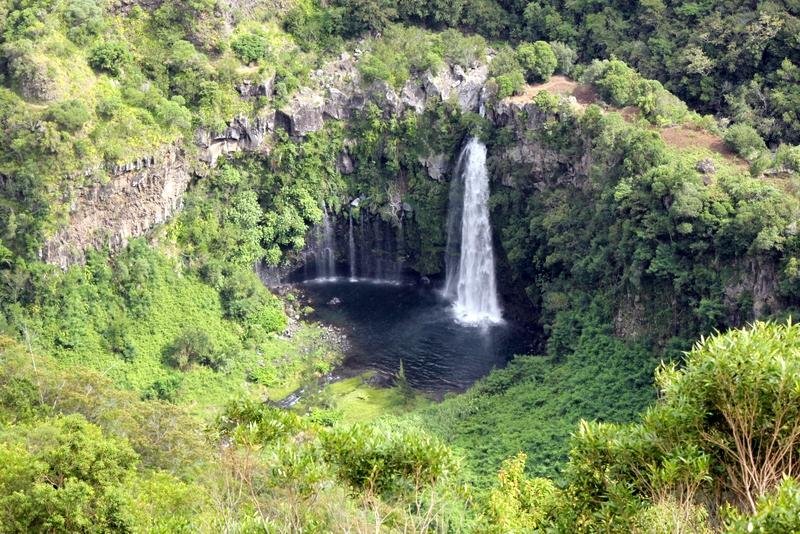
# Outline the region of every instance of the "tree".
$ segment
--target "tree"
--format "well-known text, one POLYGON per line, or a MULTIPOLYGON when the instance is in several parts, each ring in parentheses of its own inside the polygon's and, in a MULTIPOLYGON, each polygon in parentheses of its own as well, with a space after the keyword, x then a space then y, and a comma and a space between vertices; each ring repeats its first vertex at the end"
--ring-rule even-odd
POLYGON ((555 70, 558 64, 557 58, 551 47, 547 42, 542 41, 538 41, 532 44, 528 43, 524 43, 519 46, 516 53, 517 60, 524 70, 527 81, 532 82, 548 80, 555 70))
POLYGON ((775 488, 786 475, 800 477, 800 466, 795 460, 800 445, 800 388, 797 381, 800 376, 800 327, 791 323, 781 324, 757 323, 752 327, 702 339, 689 354, 683 370, 671 365, 660 370, 656 378, 664 394, 664 403, 658 408, 669 414, 670 432, 683 432, 687 437, 695 436, 700 446, 711 453, 725 475, 725 485, 738 496, 740 504, 752 512, 757 510, 757 500, 775 488))
POLYGON ((6 532, 91 532, 130 531, 132 520, 121 490, 133 477, 138 458, 127 442, 104 436, 100 428, 87 422, 83 416, 71 415, 47 421, 25 431, 24 439, 17 443, 0 440, 0 522, 6 532))
POLYGON ((104 42, 91 49, 88 59, 89 65, 96 70, 106 72, 114 76, 120 75, 126 64, 132 61, 132 56, 125 44, 117 42, 104 42))
POLYGON ((396 0, 336 0, 336 5, 344 9, 345 13, 342 18, 345 37, 356 37, 369 32, 378 32, 384 29, 397 18, 396 0))

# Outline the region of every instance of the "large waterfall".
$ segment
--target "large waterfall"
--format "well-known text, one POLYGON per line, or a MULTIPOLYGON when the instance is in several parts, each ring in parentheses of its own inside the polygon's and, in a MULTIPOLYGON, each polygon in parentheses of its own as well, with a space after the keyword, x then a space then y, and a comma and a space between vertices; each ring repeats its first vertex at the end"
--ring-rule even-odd
POLYGON ((495 269, 490 222, 488 209, 489 183, 486 162, 487 148, 478 138, 471 138, 462 150, 451 187, 448 217, 448 244, 446 258, 446 281, 444 295, 452 301, 457 320, 471 324, 497 323, 503 320, 496 289, 495 269))

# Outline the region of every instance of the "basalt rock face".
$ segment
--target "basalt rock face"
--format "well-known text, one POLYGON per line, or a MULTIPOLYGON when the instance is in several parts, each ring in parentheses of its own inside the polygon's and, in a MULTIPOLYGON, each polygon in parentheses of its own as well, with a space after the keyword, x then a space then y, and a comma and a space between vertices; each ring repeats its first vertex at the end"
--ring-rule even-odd
MULTIPOLYGON (((422 112, 430 100, 454 99, 464 111, 478 111, 482 89, 489 73, 486 65, 477 63, 466 69, 456 66, 444 66, 436 73, 425 73, 412 79, 399 91, 384 82, 362 83, 355 56, 345 53, 341 57, 311 74, 311 84, 296 93, 282 109, 263 108, 252 117, 235 117, 223 131, 197 129, 192 150, 185 150, 179 145, 165 149, 157 156, 145 156, 138 161, 109 169, 110 183, 93 185, 72 190, 68 224, 48 240, 40 254, 44 261, 64 267, 84 262, 86 251, 107 246, 114 250, 121 248, 132 238, 143 235, 155 225, 166 221, 179 209, 193 172, 213 167, 221 157, 240 152, 268 153, 275 133, 279 128, 298 139, 320 130, 328 120, 348 120, 371 100, 388 116, 408 111, 422 112)), ((242 82, 237 88, 244 99, 269 98, 273 91, 273 79, 242 82)), ((428 169, 432 178, 441 179, 448 163, 435 161, 428 169)), ((353 161, 344 153, 339 164, 343 173, 354 173, 353 161)))
POLYGON ((70 212, 70 222, 47 242, 41 253, 43 260, 64 268, 74 264, 83 262, 88 251, 108 246, 112 251, 122 249, 131 238, 142 235, 156 225, 168 220, 181 206, 183 195, 191 178, 183 150, 176 148, 171 148, 156 156, 110 169, 111 179, 107 184, 95 184, 74 191, 70 212))
POLYGON ((552 118, 552 114, 543 111, 534 103, 520 103, 509 100, 504 100, 497 103, 488 113, 488 117, 496 127, 506 129, 513 134, 512 142, 490 148, 491 157, 489 163, 493 176, 498 177, 502 184, 507 187, 532 188, 539 190, 560 185, 569 185, 582 189, 588 186, 587 176, 592 165, 591 144, 589 139, 581 137, 580 132, 576 132, 577 140, 583 147, 577 151, 581 156, 577 158, 573 155, 548 147, 531 134, 542 129, 543 125, 552 118))

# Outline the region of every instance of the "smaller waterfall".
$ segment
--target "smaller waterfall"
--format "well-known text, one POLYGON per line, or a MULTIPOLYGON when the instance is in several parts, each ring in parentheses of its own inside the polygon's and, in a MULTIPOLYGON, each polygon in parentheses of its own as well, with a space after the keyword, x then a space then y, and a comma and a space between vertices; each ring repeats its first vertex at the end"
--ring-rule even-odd
POLYGON ((457 319, 465 323, 474 324, 496 323, 503 320, 497 294, 493 248, 488 206, 489 182, 486 164, 487 148, 476 138, 471 138, 460 155, 455 179, 451 189, 448 228, 447 276, 444 295, 454 301, 454 309, 457 319), (457 263, 454 250, 458 250, 457 263))
POLYGON ((352 213, 350 213, 349 218, 348 244, 349 250, 349 260, 350 280, 356 282, 357 278, 356 245, 355 244, 352 213))
POLYGON ((335 279, 336 275, 335 242, 334 229, 329 215, 325 207, 323 210, 323 217, 321 225, 317 225, 314 230, 313 239, 308 250, 304 255, 307 260, 303 270, 306 274, 305 278, 308 279, 308 266, 309 260, 312 260, 314 265, 314 279, 319 280, 330 280, 335 279))

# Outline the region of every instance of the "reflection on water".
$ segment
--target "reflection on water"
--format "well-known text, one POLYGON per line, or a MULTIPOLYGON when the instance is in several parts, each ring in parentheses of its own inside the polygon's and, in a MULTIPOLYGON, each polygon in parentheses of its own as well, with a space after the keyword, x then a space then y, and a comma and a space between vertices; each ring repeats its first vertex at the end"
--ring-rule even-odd
POLYGON ((512 323, 492 324, 477 327, 460 324, 454 320, 449 304, 430 288, 411 284, 386 284, 339 279, 303 284, 315 310, 315 317, 321 321, 344 329, 348 332, 350 344, 343 366, 345 372, 356 372, 373 369, 387 376, 395 375, 402 359, 409 383, 416 388, 431 391, 463 390, 495 367, 502 367, 513 355, 530 352, 530 340, 523 330, 512 323))

